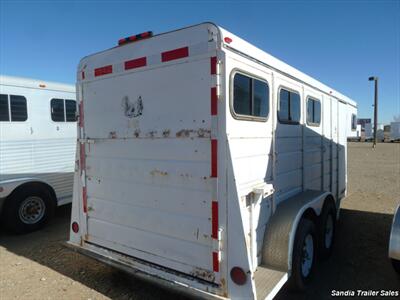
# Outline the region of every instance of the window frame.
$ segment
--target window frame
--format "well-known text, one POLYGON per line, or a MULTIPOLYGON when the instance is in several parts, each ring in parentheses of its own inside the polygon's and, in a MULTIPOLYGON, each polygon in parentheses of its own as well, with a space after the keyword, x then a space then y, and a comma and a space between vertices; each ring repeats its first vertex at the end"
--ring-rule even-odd
MULTIPOLYGON (((278 121, 280 124, 293 125, 299 125, 301 124, 302 116, 302 98, 300 92, 299 92, 294 89, 283 85, 279 85, 277 92, 277 117, 278 121), (279 116, 280 102, 280 94, 282 89, 286 90, 286 91, 298 94, 299 98, 299 102, 300 106, 299 108, 300 116, 299 121, 281 120, 279 116)), ((289 100, 288 109, 289 115, 290 117, 290 102, 289 100)))
MULTIPOLYGON (((306 117, 306 121, 307 125, 316 127, 320 127, 322 119, 322 104, 321 100, 320 100, 316 98, 311 96, 307 96, 306 99, 306 112, 307 110, 306 117), (308 119, 308 102, 309 100, 320 103, 320 121, 319 123, 313 122, 309 122, 308 119)), ((314 107, 313 109, 313 121, 314 119, 314 107)))
POLYGON ((7 112, 8 120, 1 121, 0 119, 0 122, 11 122, 11 115, 10 100, 9 94, 1 94, 6 96, 7 104, 7 112))
POLYGON ((2 94, 7 96, 8 112, 8 121, 0 121, 1 122, 6 122, 13 123, 15 122, 20 123, 27 122, 29 118, 28 109, 28 101, 26 97, 26 96, 23 95, 3 93, 5 94, 2 94), (12 120, 11 100, 11 99, 11 96, 22 97, 25 101, 26 114, 26 118, 22 121, 22 120, 15 121, 17 120, 12 120))
POLYGON ((78 122, 77 121, 77 109, 78 111, 77 105, 77 101, 73 99, 68 99, 67 98, 63 99, 64 101, 64 107, 65 121, 63 122, 68 123, 78 122), (75 109, 74 120, 72 121, 67 120, 67 101, 73 101, 75 104, 75 109))
POLYGON ((65 103, 65 99, 63 98, 51 98, 49 102, 50 116, 50 120, 55 123, 59 124, 60 123, 66 123, 66 116, 65 103), (52 109, 52 100, 62 100, 63 102, 63 121, 54 121, 52 115, 53 114, 52 109))
MULTIPOLYGON (((269 83, 267 79, 261 77, 253 74, 249 72, 238 68, 234 68, 231 72, 230 77, 230 93, 229 98, 230 96, 229 104, 232 117, 237 120, 253 121, 260 122, 267 122, 269 119, 271 108, 271 88, 269 83), (236 74, 240 74, 259 81, 266 83, 268 90, 268 96, 267 100, 268 106, 267 116, 265 117, 249 115, 237 114, 234 109, 234 78, 236 74)), ((254 93, 252 92, 252 98, 254 93)), ((253 84, 252 89, 254 90, 253 84)))

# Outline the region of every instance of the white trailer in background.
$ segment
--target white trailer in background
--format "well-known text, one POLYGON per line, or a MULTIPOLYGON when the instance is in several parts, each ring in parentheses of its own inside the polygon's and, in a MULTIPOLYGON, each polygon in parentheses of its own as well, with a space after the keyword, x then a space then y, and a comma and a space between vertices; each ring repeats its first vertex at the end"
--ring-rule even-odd
POLYGON ((365 140, 372 140, 373 138, 373 136, 372 123, 366 123, 365 126, 364 130, 364 134, 365 140))
POLYGON ((390 127, 390 141, 395 141, 400 140, 400 122, 391 122, 390 127))
POLYGON ((76 113, 75 86, 31 79, 5 76, 0 76, 0 219, 8 227, 17 232, 29 232, 42 227, 51 217, 56 206, 72 202, 72 191, 76 145, 76 113))
POLYGON ((80 109, 79 146, 80 169, 75 173, 74 192, 69 245, 76 250, 149 280, 205 297, 229 299, 261 299, 273 297, 290 277, 293 287, 304 288, 312 277, 317 250, 323 258, 328 257, 332 249, 336 222, 341 201, 346 195, 347 137, 356 135, 356 105, 353 101, 214 24, 206 23, 154 36, 149 32, 120 40, 120 46, 83 58, 78 67, 77 95, 80 109))

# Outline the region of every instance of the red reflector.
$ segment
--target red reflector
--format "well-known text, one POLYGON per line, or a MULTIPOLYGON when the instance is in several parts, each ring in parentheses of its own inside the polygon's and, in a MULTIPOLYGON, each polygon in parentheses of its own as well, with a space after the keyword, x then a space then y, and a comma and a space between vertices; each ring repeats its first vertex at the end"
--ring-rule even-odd
POLYGON ((97 68, 94 70, 95 77, 100 76, 101 76, 112 73, 113 71, 112 65, 108 65, 103 67, 97 68))
POLYGON ((80 144, 80 165, 81 171, 85 170, 85 157, 86 159, 85 152, 85 144, 81 143, 80 144))
POLYGON ((84 123, 84 113, 83 106, 83 102, 82 100, 79 104, 79 127, 82 127, 83 129, 84 123))
POLYGON ((212 139, 211 142, 211 177, 217 178, 217 141, 216 139, 212 139))
POLYGON ((213 252, 212 254, 213 260, 213 271, 215 272, 219 272, 219 263, 218 254, 217 252, 213 252))
POLYGON ((232 267, 230 274, 232 281, 238 285, 243 285, 246 283, 247 279, 247 278, 246 274, 242 268, 238 267, 234 267, 233 269, 232 267))
POLYGON ((216 87, 212 87, 211 90, 211 115, 217 115, 218 113, 218 104, 217 89, 216 87))
POLYGON ((232 39, 228 37, 226 37, 225 36, 224 41, 229 44, 232 42, 232 39))
POLYGON ((216 74, 217 64, 217 57, 211 57, 210 61, 211 71, 211 75, 215 75, 216 74))
POLYGON ((73 222, 72 225, 72 230, 74 233, 78 233, 79 229, 79 226, 77 222, 73 222))
POLYGON ((214 239, 218 239, 218 202, 214 201, 212 201, 212 238, 214 239))
POLYGON ((82 195, 83 209, 84 213, 87 213, 87 189, 88 188, 84 187, 82 189, 82 195))
POLYGON ((164 52, 161 54, 162 56, 161 58, 162 62, 165 62, 173 60, 182 58, 190 56, 189 55, 189 48, 187 47, 182 47, 184 48, 180 48, 173 50, 164 52))
POLYGON ((147 61, 146 57, 142 57, 142 58, 135 59, 124 62, 125 70, 129 70, 130 69, 142 67, 147 65, 147 61))

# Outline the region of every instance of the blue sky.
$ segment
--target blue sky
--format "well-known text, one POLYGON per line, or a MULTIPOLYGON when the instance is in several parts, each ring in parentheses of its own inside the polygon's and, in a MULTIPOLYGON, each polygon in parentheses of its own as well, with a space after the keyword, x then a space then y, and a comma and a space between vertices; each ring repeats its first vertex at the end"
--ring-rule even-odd
POLYGON ((10 1, 0 0, 0 73, 70 83, 75 83, 76 66, 83 56, 115 46, 119 38, 149 30, 159 33, 206 21, 212 21, 247 40, 260 48, 354 99, 359 103, 359 117, 373 117, 373 84, 367 80, 370 75, 379 76, 379 123, 389 123, 400 111, 400 1, 202 1, 10 1))

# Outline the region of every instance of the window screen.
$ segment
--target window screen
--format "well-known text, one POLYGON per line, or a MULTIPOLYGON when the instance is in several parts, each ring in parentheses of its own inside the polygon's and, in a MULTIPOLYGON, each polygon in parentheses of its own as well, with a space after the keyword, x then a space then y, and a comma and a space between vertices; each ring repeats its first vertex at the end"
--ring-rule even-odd
POLYGON ((74 100, 65 100, 66 117, 66 121, 68 122, 72 122, 76 121, 76 101, 74 100))
POLYGON ((26 98, 22 96, 12 95, 10 95, 10 103, 11 117, 11 121, 26 121, 27 119, 27 107, 26 98))
POLYGON ((266 118, 269 112, 269 88, 266 82, 261 81, 247 76, 242 74, 237 73, 234 77, 233 102, 233 107, 235 114, 245 116, 259 117, 266 118))
POLYGON ((9 121, 9 110, 8 99, 8 95, 4 94, 0 94, 0 121, 9 121))
POLYGON ((52 99, 51 102, 51 117, 53 121, 58 122, 63 122, 65 121, 64 106, 64 100, 62 99, 52 99))
POLYGON ((299 124, 300 118, 300 96, 298 93, 286 90, 282 88, 279 94, 279 103, 278 118, 281 123, 299 124))
POLYGON ((307 103, 307 124, 315 126, 319 126, 321 119, 321 102, 318 100, 312 98, 308 98, 307 103))

